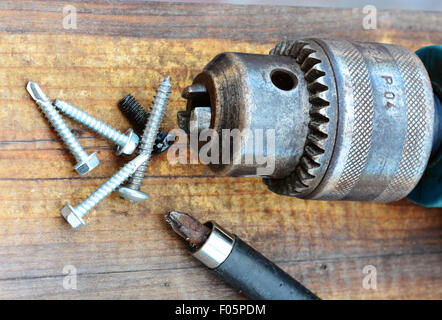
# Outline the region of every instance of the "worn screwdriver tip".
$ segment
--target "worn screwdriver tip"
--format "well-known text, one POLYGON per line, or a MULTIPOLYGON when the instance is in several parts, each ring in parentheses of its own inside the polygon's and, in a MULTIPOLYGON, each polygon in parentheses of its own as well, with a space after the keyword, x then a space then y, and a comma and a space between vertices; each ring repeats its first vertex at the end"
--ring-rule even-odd
POLYGON ((46 102, 50 100, 48 98, 38 84, 35 82, 29 81, 26 87, 26 88, 29 93, 33 99, 33 100, 38 101, 46 102))
POLYGON ((202 224, 197 220, 191 216, 185 213, 175 212, 177 211, 170 211, 165 217, 165 219, 176 233, 184 239, 191 247, 196 248, 202 245, 207 239, 211 231, 208 227, 202 224))

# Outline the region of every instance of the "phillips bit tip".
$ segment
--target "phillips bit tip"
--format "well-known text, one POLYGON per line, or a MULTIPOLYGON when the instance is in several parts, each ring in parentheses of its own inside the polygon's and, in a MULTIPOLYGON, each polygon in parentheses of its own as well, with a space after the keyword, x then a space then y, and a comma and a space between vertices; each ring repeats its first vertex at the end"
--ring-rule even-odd
POLYGON ((33 99, 34 100, 37 102, 39 101, 44 102, 49 102, 49 100, 48 98, 37 83, 35 82, 29 81, 26 88, 29 93, 33 99))
POLYGON ((171 211, 165 216, 165 220, 169 223, 173 230, 180 236, 193 248, 197 248, 203 244, 207 239, 211 232, 211 230, 206 226, 202 224, 197 220, 191 216, 185 213, 175 212, 177 211, 171 211))

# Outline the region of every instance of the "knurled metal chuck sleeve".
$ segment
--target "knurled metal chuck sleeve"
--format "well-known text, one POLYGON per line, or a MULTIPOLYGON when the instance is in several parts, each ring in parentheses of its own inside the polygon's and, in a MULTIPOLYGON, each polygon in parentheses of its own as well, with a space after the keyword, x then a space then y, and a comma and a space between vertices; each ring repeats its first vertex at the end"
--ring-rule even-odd
POLYGON ((212 231, 205 243, 199 249, 192 253, 195 257, 212 270, 233 287, 245 294, 248 298, 259 300, 318 300, 319 298, 297 281, 272 262, 236 236, 229 233, 213 222, 210 222, 205 225, 210 227, 212 231))

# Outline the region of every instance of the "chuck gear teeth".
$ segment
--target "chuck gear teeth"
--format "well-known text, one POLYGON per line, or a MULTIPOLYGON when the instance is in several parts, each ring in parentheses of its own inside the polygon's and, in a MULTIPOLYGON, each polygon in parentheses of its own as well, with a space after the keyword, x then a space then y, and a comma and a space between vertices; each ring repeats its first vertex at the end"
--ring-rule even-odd
POLYGON ((326 84, 322 82, 320 77, 319 79, 309 83, 307 87, 310 93, 315 94, 328 90, 328 88, 326 84))
POLYGON ((293 57, 299 65, 307 82, 307 89, 309 93, 310 111, 309 109, 310 120, 308 126, 309 132, 307 136, 303 153, 299 161, 291 175, 283 179, 276 180, 272 179, 264 179, 264 181, 272 191, 280 194, 299 197, 307 194, 312 191, 312 184, 318 176, 318 174, 323 175, 325 171, 320 171, 322 165, 325 161, 322 158, 325 152, 325 145, 326 141, 329 137, 328 131, 329 127, 328 108, 330 105, 330 97, 329 87, 325 79, 326 73, 323 63, 328 63, 325 58, 322 52, 318 52, 316 43, 312 40, 300 40, 296 41, 284 41, 278 44, 270 53, 272 55, 289 55, 293 57))

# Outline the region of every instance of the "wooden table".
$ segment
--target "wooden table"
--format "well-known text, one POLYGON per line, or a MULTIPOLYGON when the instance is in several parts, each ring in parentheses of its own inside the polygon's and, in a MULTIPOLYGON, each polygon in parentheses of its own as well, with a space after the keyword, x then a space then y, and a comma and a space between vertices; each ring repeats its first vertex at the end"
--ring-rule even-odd
POLYGON ((310 36, 331 37, 397 43, 414 50, 426 45, 442 42, 442 14, 432 12, 378 11, 378 30, 363 30, 361 9, 335 9, 127 2, 123 4, 89 1, 8 1, 0 2, 0 117, 1 121, 0 140, 0 298, 39 298, 234 299, 242 297, 213 275, 188 254, 183 243, 170 231, 162 216, 172 209, 192 213, 203 221, 212 219, 243 238, 324 299, 442 299, 442 211, 417 206, 406 200, 388 204, 345 202, 318 202, 278 196, 268 191, 259 178, 234 178, 214 176, 204 165, 171 165, 164 154, 153 158, 142 190, 151 194, 151 201, 131 205, 114 193, 87 216, 88 226, 74 232, 59 214, 65 202, 78 203, 112 175, 127 159, 117 156, 108 142, 75 123, 67 121, 88 153, 98 149, 101 165, 86 177, 79 177, 72 169, 74 159, 50 128, 24 88, 28 80, 37 81, 51 98, 60 98, 75 104, 122 131, 130 126, 115 104, 129 92, 146 105, 150 104, 161 77, 170 73, 173 83, 170 104, 164 122, 166 128, 176 128, 176 112, 186 105, 179 93, 213 56, 224 51, 267 53, 279 40, 310 36), (377 268, 377 290, 363 288, 363 268, 368 264, 377 268), (64 29, 62 8, 73 4, 77 10, 77 29, 64 29), (77 290, 63 289, 64 269, 69 264, 77 269, 77 290))

